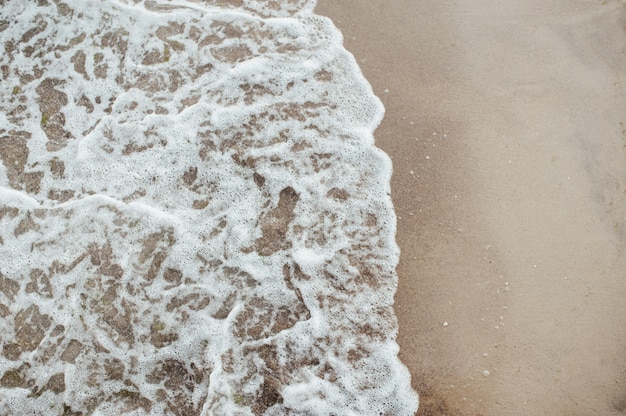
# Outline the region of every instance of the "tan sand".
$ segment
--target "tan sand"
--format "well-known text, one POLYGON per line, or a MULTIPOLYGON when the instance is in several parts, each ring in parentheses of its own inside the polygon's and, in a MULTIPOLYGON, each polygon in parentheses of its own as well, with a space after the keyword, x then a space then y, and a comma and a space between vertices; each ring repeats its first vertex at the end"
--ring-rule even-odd
POLYGON ((319 0, 318 13, 332 17, 388 112, 376 135, 378 145, 394 158, 392 192, 398 218, 398 242, 402 248, 396 309, 400 324, 401 358, 411 370, 414 387, 421 393, 420 415, 622 415, 626 413, 626 6, 625 0, 514 0, 465 2, 430 0, 319 0))

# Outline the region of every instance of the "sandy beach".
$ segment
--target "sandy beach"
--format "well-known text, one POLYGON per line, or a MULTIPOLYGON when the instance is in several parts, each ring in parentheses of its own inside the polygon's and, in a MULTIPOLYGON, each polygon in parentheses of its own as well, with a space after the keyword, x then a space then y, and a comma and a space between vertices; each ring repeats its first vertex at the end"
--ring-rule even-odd
POLYGON ((392 195, 398 217, 397 241, 402 250, 395 309, 400 323, 400 358, 410 369, 413 386, 420 394, 420 415, 620 415, 626 413, 626 239, 626 1, 553 1, 451 2, 400 0, 320 1, 316 12, 331 17, 344 34, 346 48, 353 53, 386 109, 386 117, 376 133, 377 144, 393 159, 392 195))
POLYGON ((341 36, 328 20, 311 16, 314 0, 101 1, 87 6, 80 0, 25 2, 0 0, 1 70, 0 127, 0 414, 177 414, 299 414, 412 415, 420 393, 419 416, 606 416, 626 415, 626 0, 472 0, 320 0, 316 13, 331 17, 386 110, 375 142, 394 162, 389 201, 390 160, 372 146, 371 133, 384 111, 341 44, 341 36), (394 300, 397 252, 394 235, 402 251, 397 270, 399 284, 394 300))

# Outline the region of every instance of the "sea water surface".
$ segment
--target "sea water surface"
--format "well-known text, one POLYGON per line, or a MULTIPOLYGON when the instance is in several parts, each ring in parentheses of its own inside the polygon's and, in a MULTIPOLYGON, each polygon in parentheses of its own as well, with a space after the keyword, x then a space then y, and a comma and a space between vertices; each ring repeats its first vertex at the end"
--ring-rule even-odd
POLYGON ((342 36, 329 19, 313 15, 313 0, 0 0, 1 75, 0 116, 0 415, 413 415, 418 397, 411 389, 408 371, 397 358, 397 326, 392 307, 399 250, 395 243, 395 217, 389 194, 391 162, 374 144, 372 133, 382 118, 383 108, 342 43, 342 36))

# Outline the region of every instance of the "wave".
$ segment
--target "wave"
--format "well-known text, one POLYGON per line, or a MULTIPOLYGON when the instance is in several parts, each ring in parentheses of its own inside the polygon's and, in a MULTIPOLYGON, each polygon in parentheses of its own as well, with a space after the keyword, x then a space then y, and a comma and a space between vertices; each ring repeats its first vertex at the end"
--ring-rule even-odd
POLYGON ((372 135, 384 112, 331 21, 313 14, 314 1, 214 1, 68 0, 64 2, 2 1, 0 35, 6 48, 0 60, 3 83, 10 91, 0 96, 0 160, 0 342, 0 411, 4 414, 345 415, 413 415, 418 398, 411 389, 408 371, 397 358, 397 324, 392 308, 399 252, 395 242, 395 217, 389 194, 391 164, 387 156, 375 147, 372 135))

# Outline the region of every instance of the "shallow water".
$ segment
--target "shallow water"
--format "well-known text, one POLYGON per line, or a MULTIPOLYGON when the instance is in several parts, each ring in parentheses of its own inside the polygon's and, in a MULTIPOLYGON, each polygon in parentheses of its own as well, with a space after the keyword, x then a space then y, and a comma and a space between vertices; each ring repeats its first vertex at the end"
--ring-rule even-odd
POLYGON ((283 414, 413 414, 418 404, 405 367, 397 360, 397 325, 392 306, 396 283, 395 217, 389 196, 390 160, 374 146, 372 134, 384 111, 330 20, 312 14, 314 1, 86 1, 40 2, 4 1, 0 13, 0 33, 5 49, 0 60, 4 90, 0 97, 0 304, 0 413, 5 414, 174 414, 178 415, 283 414))

